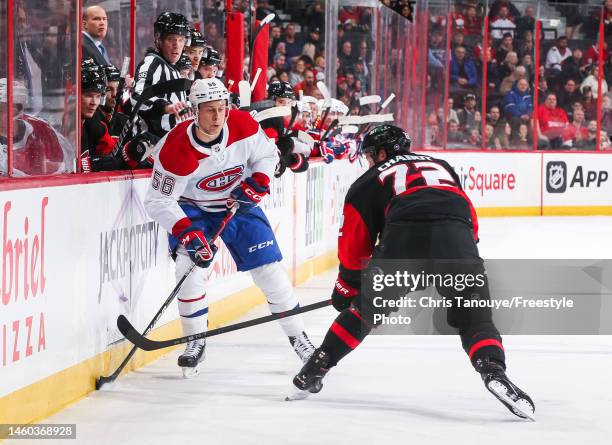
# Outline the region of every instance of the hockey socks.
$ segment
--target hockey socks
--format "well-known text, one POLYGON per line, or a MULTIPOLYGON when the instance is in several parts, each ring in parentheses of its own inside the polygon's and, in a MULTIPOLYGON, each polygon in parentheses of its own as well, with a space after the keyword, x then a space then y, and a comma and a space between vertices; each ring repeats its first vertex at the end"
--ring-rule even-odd
POLYGON ((371 328, 362 318, 358 309, 351 307, 344 310, 340 313, 332 324, 325 337, 320 349, 329 354, 329 367, 335 366, 341 359, 347 355, 361 343, 370 332, 371 328))

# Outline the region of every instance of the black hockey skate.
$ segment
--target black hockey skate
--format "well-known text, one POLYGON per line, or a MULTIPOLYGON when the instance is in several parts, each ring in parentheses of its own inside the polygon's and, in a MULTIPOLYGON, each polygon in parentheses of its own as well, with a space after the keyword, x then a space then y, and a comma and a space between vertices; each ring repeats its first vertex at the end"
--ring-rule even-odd
POLYGON ((199 365, 205 358, 206 338, 188 342, 185 351, 178 357, 177 364, 181 367, 185 378, 190 378, 199 374, 199 365))
POLYGON ((293 379, 294 390, 298 390, 291 395, 286 397, 286 401, 293 400, 304 399, 311 393, 318 393, 322 388, 322 379, 329 370, 329 365, 330 359, 329 354, 319 348, 314 352, 300 371, 293 379))
POLYGON ((502 364, 496 361, 485 358, 476 361, 476 369, 480 373, 486 387, 489 391, 509 409, 512 413, 521 418, 535 421, 534 413, 535 411, 535 405, 531 398, 524 392, 510 381, 506 375, 505 370, 502 364))
POLYGON ((289 341, 294 350, 302 362, 305 364, 315 351, 315 348, 309 339, 306 333, 302 332, 299 336, 289 336, 289 341))

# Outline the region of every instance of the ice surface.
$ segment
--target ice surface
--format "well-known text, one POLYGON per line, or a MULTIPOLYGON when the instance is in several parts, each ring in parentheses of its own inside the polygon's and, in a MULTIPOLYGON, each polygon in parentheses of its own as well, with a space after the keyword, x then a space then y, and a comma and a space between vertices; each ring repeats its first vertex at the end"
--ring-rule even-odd
MULTIPOLYGON (((266 444, 356 445, 361 444, 468 444, 519 445, 609 444, 612 437, 612 337, 598 336, 505 336, 509 377, 532 396, 536 405, 537 423, 518 420, 487 391, 467 360, 457 337, 397 336, 372 336, 328 374, 322 392, 302 401, 284 402, 292 378, 301 365, 277 323, 271 323, 209 339, 205 365, 197 379, 185 380, 175 362, 181 350, 176 350, 154 363, 120 379, 112 390, 94 393, 44 421, 56 423, 77 423, 77 439, 65 443, 108 444, 266 444)), ((488 258, 610 258, 612 247, 612 218, 600 217, 481 219, 481 256, 488 258)), ((302 303, 328 298, 336 272, 330 271, 312 279, 297 290, 302 303)), ((319 344, 336 313, 332 307, 305 314, 306 327, 314 343, 319 344)), ((268 314, 263 305, 250 312, 245 319, 268 314)))

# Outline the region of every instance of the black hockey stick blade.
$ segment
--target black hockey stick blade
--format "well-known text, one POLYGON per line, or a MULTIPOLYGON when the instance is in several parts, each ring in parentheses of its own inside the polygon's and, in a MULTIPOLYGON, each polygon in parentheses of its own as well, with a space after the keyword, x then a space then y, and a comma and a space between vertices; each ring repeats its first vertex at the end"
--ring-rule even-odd
POLYGON ((210 337, 261 324, 325 307, 331 304, 331 300, 325 300, 287 311, 253 319, 204 332, 182 337, 161 341, 157 341, 149 339, 140 334, 132 325, 125 316, 120 315, 117 320, 117 325, 120 332, 132 343, 137 347, 146 351, 152 351, 190 342, 198 339, 210 337))

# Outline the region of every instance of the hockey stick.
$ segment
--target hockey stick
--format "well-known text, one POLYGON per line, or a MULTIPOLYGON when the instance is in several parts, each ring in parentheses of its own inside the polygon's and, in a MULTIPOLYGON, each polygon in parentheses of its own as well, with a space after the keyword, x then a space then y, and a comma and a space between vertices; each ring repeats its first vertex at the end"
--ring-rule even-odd
POLYGON ((330 124, 323 135, 321 136, 320 141, 323 142, 325 141, 330 134, 335 128, 339 123, 339 119, 334 119, 330 124))
POLYGON ((251 102, 251 91, 249 82, 245 80, 241 80, 238 84, 238 88, 240 101, 240 109, 249 109, 251 102))
POLYGON ((124 315, 120 315, 117 320, 117 326, 121 333, 131 342, 137 347, 146 351, 151 351, 182 344, 202 338, 206 338, 238 330, 303 313, 325 307, 331 304, 331 299, 322 301, 286 311, 269 315, 203 332, 187 336, 161 341, 150 340, 139 333, 131 324, 124 315))
POLYGON ((254 119, 258 122, 268 119, 278 117, 283 117, 287 116, 291 114, 291 107, 287 106, 278 106, 263 110, 256 114, 255 113, 254 119))
MULTIPOLYGON (((181 278, 145 330, 144 335, 150 332, 159 319, 178 293, 182 285, 186 279, 197 265, 194 262, 181 278)), ((96 379, 95 386, 96 390, 98 390, 106 383, 113 382, 120 374, 135 353, 137 348, 135 345, 116 370, 110 376, 101 376, 96 379)), ((219 237, 229 222, 234 216, 237 210, 238 206, 232 206, 228 211, 226 215, 223 219, 219 228, 210 240, 208 244, 213 244, 219 237)))
POLYGON ((261 68, 258 68, 252 82, 250 86, 250 88, 251 94, 254 90, 260 75, 262 71, 261 68))
MULTIPOLYGON (((268 15, 260 22, 258 27, 254 34, 252 39, 250 42, 250 53, 248 71, 248 75, 250 78, 252 70, 254 51, 254 47, 256 40, 263 28, 275 18, 275 14, 272 13, 268 15)), ((252 31, 252 25, 251 28, 252 31)))
POLYGON ((291 129, 294 123, 298 113, 298 109, 297 104, 293 104, 291 108, 291 117, 287 127, 285 129, 285 135, 288 135, 291 131, 291 129))
POLYGON ((364 96, 359 98, 359 106, 363 106, 371 104, 379 104, 382 100, 380 96, 378 95, 370 95, 368 96, 364 96))
POLYGON ((112 152, 113 156, 116 156, 125 143, 129 135, 138 116, 138 113, 142 105, 148 100, 157 96, 172 93, 176 93, 189 90, 193 81, 181 78, 158 83, 146 88, 140 95, 130 115, 121 132, 112 152))
POLYGON ((316 85, 324 97, 324 108, 318 130, 321 130, 324 123, 331 108, 331 96, 327 87, 322 81, 318 81, 316 85))
POLYGON ((125 87, 125 78, 127 74, 129 67, 130 57, 124 57, 122 66, 121 71, 121 76, 119 80, 115 102, 111 115, 109 122, 109 131, 112 131, 116 118, 117 112, 123 96, 123 91, 125 87))

